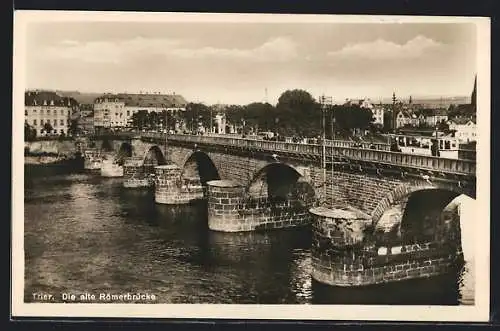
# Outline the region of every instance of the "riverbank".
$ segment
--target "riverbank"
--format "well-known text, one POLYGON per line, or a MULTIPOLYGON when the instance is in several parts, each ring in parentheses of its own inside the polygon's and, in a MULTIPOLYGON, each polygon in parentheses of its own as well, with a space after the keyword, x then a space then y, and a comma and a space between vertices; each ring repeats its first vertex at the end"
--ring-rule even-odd
POLYGON ((27 155, 24 156, 24 165, 40 165, 63 166, 67 166, 76 167, 81 164, 83 168, 83 159, 77 156, 69 157, 65 155, 35 154, 27 155))

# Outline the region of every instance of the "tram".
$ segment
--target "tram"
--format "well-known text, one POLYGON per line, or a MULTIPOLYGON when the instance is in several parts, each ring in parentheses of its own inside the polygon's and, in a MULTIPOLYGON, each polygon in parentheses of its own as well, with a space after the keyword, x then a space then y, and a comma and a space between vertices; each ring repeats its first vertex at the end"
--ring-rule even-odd
POLYGON ((390 135, 391 141, 391 150, 407 154, 413 154, 444 157, 443 158, 457 159, 461 158, 459 138, 446 136, 439 137, 423 136, 399 135, 390 135))

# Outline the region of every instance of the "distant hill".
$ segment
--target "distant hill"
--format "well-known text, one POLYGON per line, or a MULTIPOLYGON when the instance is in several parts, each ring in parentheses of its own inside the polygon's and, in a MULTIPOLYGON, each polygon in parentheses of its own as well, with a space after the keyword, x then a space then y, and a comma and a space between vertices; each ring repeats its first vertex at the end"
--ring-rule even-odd
POLYGON ((103 94, 101 93, 89 93, 74 91, 69 91, 56 90, 52 91, 55 92, 61 96, 63 97, 67 97, 74 98, 80 104, 89 104, 94 103, 94 100, 99 96, 103 94))
POLYGON ((76 91, 68 91, 56 90, 55 92, 65 97, 71 97, 78 101, 79 104, 93 104, 95 99, 103 94, 104 93, 88 93, 76 91))
MULTIPOLYGON (((446 107, 452 104, 458 105, 459 104, 467 104, 471 102, 471 96, 455 96, 453 97, 412 97, 412 104, 419 104, 433 106, 442 106, 446 107)), ((382 103, 388 104, 392 104, 392 100, 393 99, 389 98, 382 99, 382 103)), ((403 98, 401 101, 408 102, 408 98, 403 98)))

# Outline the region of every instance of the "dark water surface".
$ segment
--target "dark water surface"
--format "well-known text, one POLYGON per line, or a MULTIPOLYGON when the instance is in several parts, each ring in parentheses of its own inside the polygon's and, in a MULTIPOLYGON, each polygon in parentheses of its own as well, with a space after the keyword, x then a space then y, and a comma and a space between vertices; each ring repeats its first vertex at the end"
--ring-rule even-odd
POLYGON ((306 229, 281 230, 265 233, 220 233, 207 230, 206 206, 201 203, 185 206, 168 206, 155 204, 153 193, 141 190, 124 189, 121 185, 122 179, 103 178, 93 175, 66 172, 65 169, 25 165, 25 302, 40 301, 34 298, 33 293, 45 293, 54 295, 54 302, 63 302, 63 294, 74 294, 78 302, 80 294, 94 294, 97 298, 90 302, 99 302, 99 294, 116 294, 137 293, 155 295, 155 300, 144 298, 125 302, 190 303, 230 303, 293 304, 298 303, 331 304, 439 304, 445 305, 473 304, 473 283, 468 262, 460 274, 359 288, 335 288, 311 280, 310 231, 306 229))

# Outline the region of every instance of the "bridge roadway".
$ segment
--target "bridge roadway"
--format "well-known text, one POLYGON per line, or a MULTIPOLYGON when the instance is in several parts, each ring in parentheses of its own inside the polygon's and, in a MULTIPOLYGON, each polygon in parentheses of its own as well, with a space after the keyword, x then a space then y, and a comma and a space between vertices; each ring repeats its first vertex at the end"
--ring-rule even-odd
MULTIPOLYGON (((335 162, 349 160, 383 165, 388 167, 405 168, 424 171, 430 174, 449 174, 461 177, 476 177, 476 160, 451 159, 440 157, 402 153, 389 151, 387 144, 374 144, 376 149, 370 149, 370 143, 362 143, 362 147, 353 147, 359 143, 337 140, 330 141, 325 148, 326 163, 330 163, 334 158, 335 162)), ((323 146, 319 144, 309 144, 262 140, 224 136, 196 135, 173 134, 168 136, 168 141, 175 142, 238 148, 256 152, 261 151, 275 153, 279 155, 299 155, 312 158, 323 158, 323 146)), ((165 141, 165 134, 159 133, 118 132, 110 135, 114 137, 128 139, 136 137, 163 145, 165 141)))

